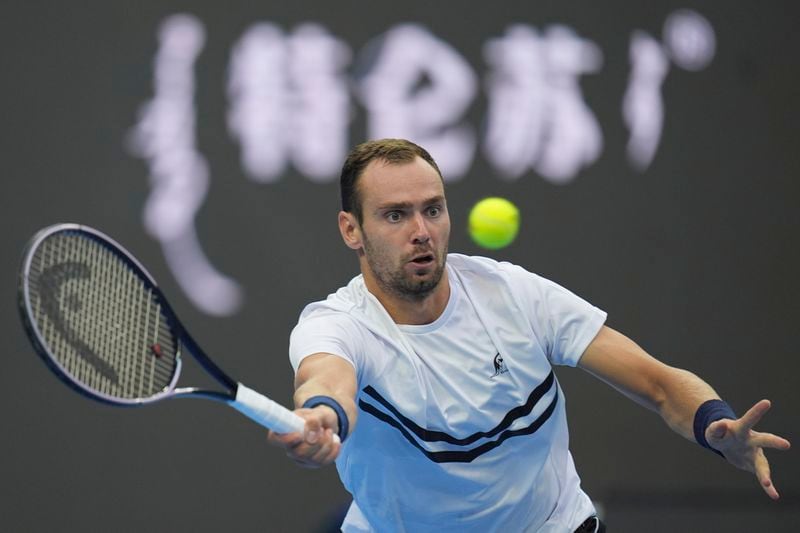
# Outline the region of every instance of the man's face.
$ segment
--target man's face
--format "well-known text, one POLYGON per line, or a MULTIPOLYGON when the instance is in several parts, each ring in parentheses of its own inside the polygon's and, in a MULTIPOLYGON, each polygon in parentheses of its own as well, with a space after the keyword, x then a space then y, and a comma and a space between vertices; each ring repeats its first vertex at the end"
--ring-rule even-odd
POLYGON ((361 226, 364 257, 371 275, 383 291, 405 299, 422 299, 437 287, 444 271, 450 230, 450 222, 447 210, 442 181, 435 169, 418 156, 412 163, 388 164, 384 161, 371 161, 358 181, 362 206, 363 220, 361 226))

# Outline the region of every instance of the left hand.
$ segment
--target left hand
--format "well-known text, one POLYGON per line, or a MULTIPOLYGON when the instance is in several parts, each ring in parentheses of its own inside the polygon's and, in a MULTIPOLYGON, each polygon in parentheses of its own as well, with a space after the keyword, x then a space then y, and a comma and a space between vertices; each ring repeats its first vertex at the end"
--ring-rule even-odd
POLYGON ((721 452, 730 463, 741 469, 754 473, 760 484, 770 498, 777 500, 779 495, 771 480, 769 464, 764 453, 764 448, 771 448, 781 450, 787 450, 791 447, 789 441, 774 434, 758 432, 752 429, 761 419, 771 406, 771 402, 765 399, 758 402, 737 420, 723 419, 711 423, 707 428, 705 434, 707 442, 712 448, 721 452))

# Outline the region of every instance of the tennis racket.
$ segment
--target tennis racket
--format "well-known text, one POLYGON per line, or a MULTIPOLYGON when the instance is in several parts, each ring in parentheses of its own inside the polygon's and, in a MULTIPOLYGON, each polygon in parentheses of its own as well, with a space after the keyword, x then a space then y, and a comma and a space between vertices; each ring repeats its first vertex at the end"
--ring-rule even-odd
POLYGON ((57 224, 39 231, 30 241, 25 251, 19 279, 19 308, 26 331, 36 351, 55 374, 76 391, 92 399, 119 406, 145 405, 168 398, 204 398, 226 403, 258 423, 279 433, 300 432, 304 431, 304 420, 289 410, 229 377, 203 352, 183 328, 154 280, 139 262, 119 244, 97 230, 77 224, 57 224), (225 388, 221 391, 177 387, 184 348, 225 388))

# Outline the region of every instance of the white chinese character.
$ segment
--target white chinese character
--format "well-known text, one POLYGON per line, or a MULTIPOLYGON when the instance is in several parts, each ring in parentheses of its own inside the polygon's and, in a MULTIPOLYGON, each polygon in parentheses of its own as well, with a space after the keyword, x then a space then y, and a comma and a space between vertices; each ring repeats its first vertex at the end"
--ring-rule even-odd
POLYGON ((228 90, 230 105, 228 116, 229 131, 241 144, 242 165, 250 176, 261 182, 273 182, 280 178, 290 160, 298 170, 313 181, 324 182, 336 178, 348 148, 348 129, 350 118, 348 83, 342 74, 351 57, 350 49, 319 26, 305 23, 287 37, 275 24, 260 23, 251 27, 234 47, 229 71, 228 90))
POLYGON ((572 180, 582 168, 594 162, 600 155, 603 143, 602 131, 595 117, 583 99, 579 83, 580 75, 598 71, 602 64, 602 53, 593 42, 579 37, 571 28, 559 25, 550 26, 541 36, 532 26, 516 25, 509 28, 503 37, 490 40, 484 47, 485 58, 492 69, 488 78, 489 103, 485 149, 487 158, 508 177, 517 178, 531 167, 552 183, 566 183, 572 180))
POLYGON ((716 38, 713 28, 708 20, 699 13, 690 9, 679 9, 668 16, 665 22, 663 30, 663 39, 666 49, 675 65, 689 71, 697 71, 705 69, 710 63, 715 55, 716 45, 716 38))
POLYGON ((191 15, 174 15, 164 20, 159 33, 159 48, 154 61, 154 96, 142 109, 139 120, 131 135, 131 149, 137 154, 147 159, 150 171, 151 191, 144 208, 144 223, 148 232, 161 243, 167 263, 176 279, 189 298, 199 308, 210 315, 230 315, 240 307, 243 293, 236 282, 216 271, 205 255, 198 241, 194 224, 194 217, 204 201, 208 190, 210 177, 207 162, 197 149, 195 139, 194 77, 193 72, 194 63, 204 45, 205 36, 202 24, 191 15))
POLYGON ((436 160, 445 178, 450 181, 460 178, 468 171, 473 159, 476 143, 474 130, 460 121, 476 94, 476 76, 466 61, 454 48, 419 25, 406 24, 392 28, 381 37, 376 55, 368 59, 375 62, 359 84, 360 97, 368 112, 367 126, 369 138, 399 137, 408 139, 425 146, 436 160))
POLYGON ((661 87, 669 69, 669 61, 659 42, 643 32, 635 31, 631 39, 629 55, 630 56, 631 68, 628 85, 623 100, 623 118, 630 132, 627 148, 627 153, 630 163, 639 170, 645 170, 652 161, 660 141, 664 117, 664 106, 661 87))
POLYGON ((670 59, 681 68, 695 72, 706 67, 714 56, 716 42, 713 30, 707 20, 693 10, 681 9, 671 14, 664 24, 664 45, 643 31, 635 31, 631 38, 629 53, 631 65, 631 70, 626 91, 623 100, 623 118, 630 132, 627 148, 628 158, 632 166, 641 171, 646 170, 653 161, 659 145, 663 128, 665 106, 661 88, 670 68, 670 59))

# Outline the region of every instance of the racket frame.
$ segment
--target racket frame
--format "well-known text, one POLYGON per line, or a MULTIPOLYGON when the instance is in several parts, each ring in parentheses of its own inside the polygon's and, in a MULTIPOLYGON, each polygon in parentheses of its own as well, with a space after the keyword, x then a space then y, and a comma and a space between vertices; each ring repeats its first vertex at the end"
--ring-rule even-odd
POLYGON ((207 356, 181 324, 155 280, 139 261, 119 243, 107 235, 91 227, 73 223, 60 223, 46 227, 36 233, 25 248, 22 263, 18 288, 18 305, 24 328, 37 353, 47 365, 61 380, 78 393, 101 402, 118 406, 138 406, 150 404, 168 398, 205 398, 227 403, 236 398, 238 383, 229 376, 207 356), (162 391, 148 397, 127 399, 111 396, 86 386, 78 380, 73 378, 63 365, 51 354, 31 312, 32 306, 29 285, 31 263, 36 252, 42 242, 53 235, 62 232, 72 232, 79 233, 95 241, 119 258, 148 285, 158 300, 176 341, 175 367, 171 381, 162 391), (227 389, 226 392, 202 389, 194 387, 175 388, 181 373, 183 348, 186 348, 204 369, 227 389))

